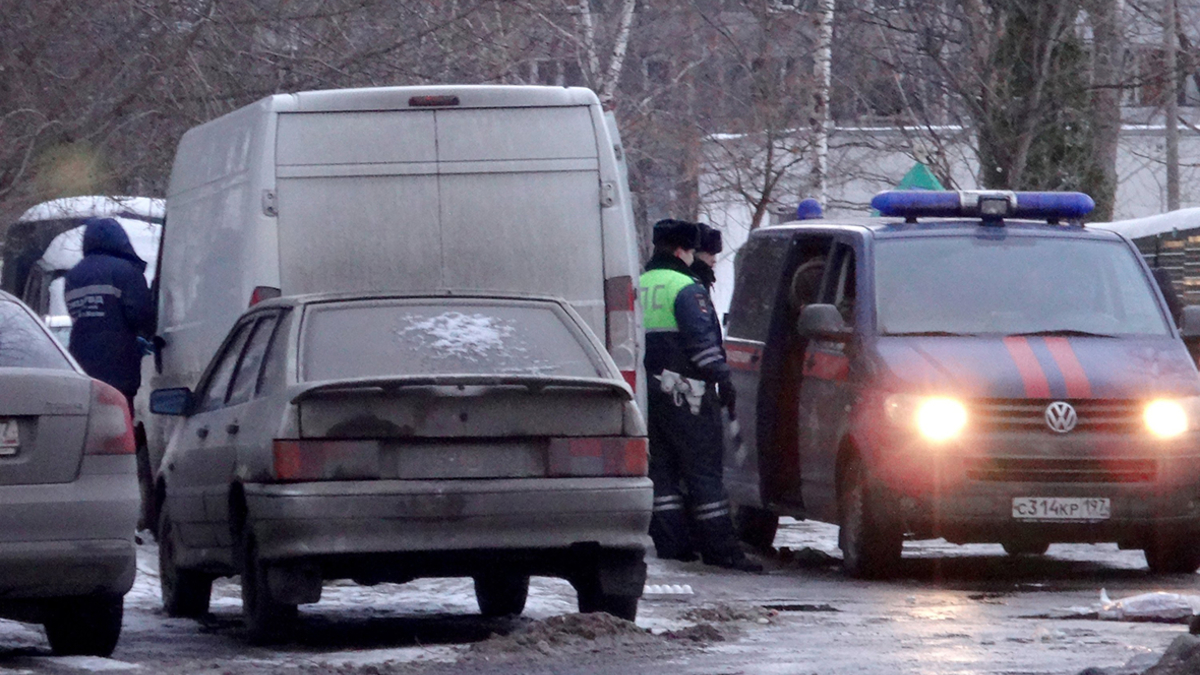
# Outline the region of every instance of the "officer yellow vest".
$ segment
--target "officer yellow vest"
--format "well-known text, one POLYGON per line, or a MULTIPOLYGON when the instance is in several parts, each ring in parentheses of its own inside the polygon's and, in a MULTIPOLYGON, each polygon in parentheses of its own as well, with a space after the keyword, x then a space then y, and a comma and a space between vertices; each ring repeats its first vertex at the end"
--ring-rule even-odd
POLYGON ((655 269, 643 273, 640 278, 640 296, 643 307, 643 316, 644 326, 647 333, 662 332, 678 332, 678 325, 674 311, 676 297, 685 288, 696 283, 695 279, 678 271, 667 269, 655 269))

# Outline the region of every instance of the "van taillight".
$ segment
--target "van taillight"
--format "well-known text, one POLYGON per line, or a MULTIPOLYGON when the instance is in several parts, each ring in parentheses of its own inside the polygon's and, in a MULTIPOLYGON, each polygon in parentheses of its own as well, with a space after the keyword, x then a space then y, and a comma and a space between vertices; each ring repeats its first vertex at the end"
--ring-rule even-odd
POLYGON ((250 308, 264 301, 280 297, 282 292, 279 288, 263 286, 258 286, 253 289, 249 305, 250 308))
POLYGON ((647 439, 642 437, 582 437, 551 439, 548 456, 547 475, 553 477, 592 476, 647 476, 648 456, 647 439))
POLYGON ((636 392, 638 359, 636 318, 635 307, 636 300, 632 278, 628 276, 612 277, 605 280, 606 338, 606 347, 628 385, 636 392))
POLYGON ((307 440, 275 439, 273 446, 274 471, 277 479, 283 481, 351 480, 376 479, 380 478, 379 453, 379 443, 375 441, 335 440, 307 440))
POLYGON ((100 455, 135 454, 135 444, 131 417, 126 398, 122 393, 109 385, 93 379, 91 403, 89 410, 84 450, 85 454, 100 455))

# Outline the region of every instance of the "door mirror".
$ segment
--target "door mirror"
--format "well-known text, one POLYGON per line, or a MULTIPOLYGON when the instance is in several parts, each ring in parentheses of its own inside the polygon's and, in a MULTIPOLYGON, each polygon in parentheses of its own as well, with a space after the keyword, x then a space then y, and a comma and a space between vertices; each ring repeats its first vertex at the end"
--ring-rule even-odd
POLYGON ((188 415, 193 407, 194 396, 190 389, 185 387, 154 390, 150 395, 149 404, 152 413, 161 415, 184 416, 188 415))
POLYGON ((840 313, 834 305, 826 304, 809 304, 802 309, 797 323, 797 329, 800 335, 808 338, 840 342, 848 342, 853 332, 846 325, 840 313))
POLYGON ((1181 334, 1185 342, 1192 343, 1200 342, 1200 305, 1185 306, 1182 311, 1181 334))

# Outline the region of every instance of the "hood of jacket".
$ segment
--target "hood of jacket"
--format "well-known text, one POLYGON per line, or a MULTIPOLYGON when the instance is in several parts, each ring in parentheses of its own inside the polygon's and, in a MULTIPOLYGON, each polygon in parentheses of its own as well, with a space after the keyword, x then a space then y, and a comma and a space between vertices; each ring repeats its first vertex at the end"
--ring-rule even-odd
POLYGON ((97 254, 108 255, 126 260, 136 266, 140 272, 144 272, 147 265, 135 252, 124 229, 116 220, 109 218, 92 218, 87 221, 83 239, 83 251, 85 256, 97 254))

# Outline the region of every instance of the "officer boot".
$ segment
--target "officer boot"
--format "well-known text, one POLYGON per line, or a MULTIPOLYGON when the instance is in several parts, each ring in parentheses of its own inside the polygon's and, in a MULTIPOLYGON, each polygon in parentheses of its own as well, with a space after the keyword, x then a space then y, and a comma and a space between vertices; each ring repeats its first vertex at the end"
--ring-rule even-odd
POLYGON ((701 543, 702 559, 705 564, 747 572, 762 572, 762 565, 748 558, 745 554, 736 536, 731 517, 727 508, 706 517, 702 514, 697 517, 697 529, 701 543))

